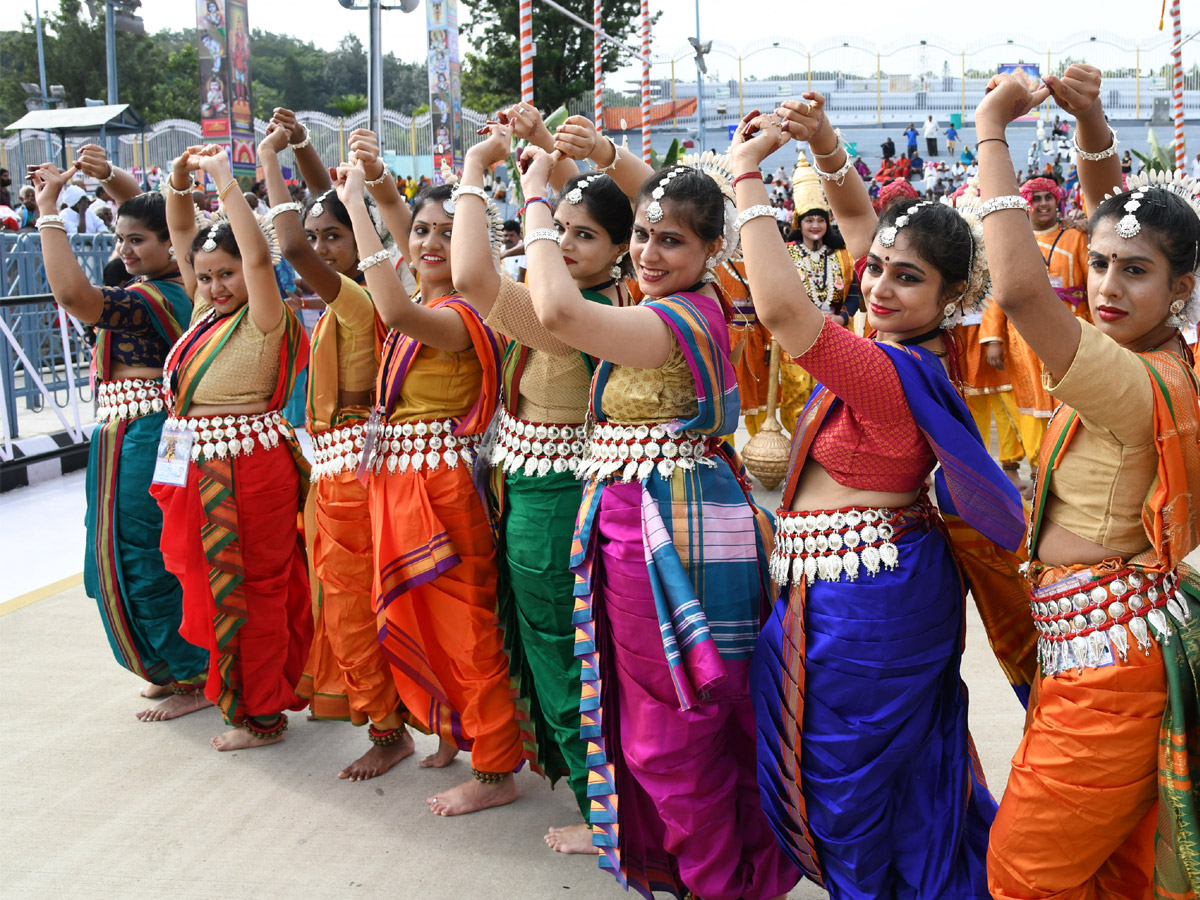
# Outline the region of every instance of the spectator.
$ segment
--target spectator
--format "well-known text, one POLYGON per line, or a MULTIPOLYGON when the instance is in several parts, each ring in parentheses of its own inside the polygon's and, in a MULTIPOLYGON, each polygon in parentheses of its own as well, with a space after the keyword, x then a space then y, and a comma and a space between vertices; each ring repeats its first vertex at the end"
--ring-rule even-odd
POLYGON ((524 281, 526 269, 526 258, 523 252, 509 254, 510 252, 518 249, 522 243, 520 222, 512 219, 504 221, 504 239, 505 253, 502 259, 502 264, 513 280, 520 283, 524 281))
POLYGON ((195 206, 207 217, 211 217, 213 210, 212 198, 207 192, 201 189, 193 190, 192 196, 195 206))
POLYGON ((954 157, 958 135, 957 131, 952 123, 947 129, 945 133, 949 155, 952 159, 954 157))
POLYGON ((35 191, 31 185, 25 185, 18 191, 21 204, 18 211, 20 217, 19 230, 26 230, 34 227, 38 218, 35 191))
POLYGON ((0 169, 0 205, 12 207, 11 186, 11 177, 8 169, 0 169))
POLYGON ((928 155, 932 158, 938 156, 937 136, 939 128, 938 124, 932 115, 928 115, 926 123, 924 127, 924 134, 926 141, 928 155))
POLYGON ((90 201, 85 190, 77 185, 69 184, 61 191, 57 204, 58 209, 64 220, 63 223, 68 235, 106 233, 108 230, 100 219, 89 209, 90 201))
MULTIPOLYGON (((1132 174, 1132 160, 1130 152, 1128 150, 1124 152, 1121 161, 1121 170, 1123 177, 1132 174)), ((1193 167, 1193 177, 1197 170, 1197 166, 1194 162, 1193 167)), ((1198 154, 1198 159, 1200 159, 1200 154, 1198 154)))
POLYGON ((910 159, 917 154, 918 137, 918 133, 915 128, 915 123, 910 123, 904 134, 907 144, 907 155, 910 159))
POLYGON ((870 172, 869 168, 865 162, 861 157, 855 156, 854 167, 864 182, 870 182, 870 172))
POLYGON ((919 152, 913 154, 910 160, 910 171, 908 176, 910 180, 917 179, 923 179, 924 175, 924 169, 926 165, 925 161, 920 157, 919 152))
POLYGON ((960 159, 954 163, 954 165, 950 171, 951 178, 950 185, 952 189, 963 183, 966 176, 966 167, 960 159))
POLYGON ((885 163, 889 163, 895 156, 895 146, 890 136, 881 144, 882 157, 885 163))
POLYGON ((104 221, 108 222, 111 229, 111 221, 115 219, 117 208, 117 204, 108 193, 103 184, 99 184, 96 189, 95 199, 90 206, 91 211, 104 221), (108 210, 108 218, 106 219, 104 214, 104 210, 108 210))
POLYGON ((960 160, 964 166, 969 165, 975 161, 975 156, 971 150, 969 144, 964 143, 964 145, 960 155, 960 160))

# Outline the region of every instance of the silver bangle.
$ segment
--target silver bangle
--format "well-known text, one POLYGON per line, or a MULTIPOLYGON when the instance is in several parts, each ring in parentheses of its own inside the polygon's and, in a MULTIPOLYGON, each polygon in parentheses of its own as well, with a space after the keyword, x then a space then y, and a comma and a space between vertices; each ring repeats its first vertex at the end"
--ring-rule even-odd
POLYGON ((383 185, 388 179, 390 174, 385 165, 381 174, 378 178, 370 180, 366 180, 365 183, 368 187, 373 187, 383 185))
POLYGON ((1002 210, 1013 209, 1028 211, 1028 205, 1025 199, 1019 195, 1003 195, 984 201, 979 207, 979 214, 980 220, 994 212, 1002 210))
POLYGON ((44 223, 49 224, 64 224, 64 219, 61 215, 53 214, 46 214, 44 215, 40 215, 37 221, 38 226, 44 223))
POLYGON ((178 196, 190 198, 197 185, 193 179, 186 189, 176 189, 171 182, 171 175, 169 175, 161 182, 167 191, 178 196))
POLYGON ((295 211, 299 213, 303 213, 303 204, 293 201, 282 203, 269 209, 266 217, 268 221, 272 221, 278 215, 290 211, 295 211))
POLYGON ((310 134, 306 131, 305 138, 301 141, 297 143, 289 143, 288 147, 294 151, 310 146, 310 134))
POLYGON ((1110 126, 1108 126, 1111 140, 1110 146, 1105 150, 1098 152, 1092 152, 1084 151, 1080 146, 1078 142, 1078 127, 1072 138, 1072 143, 1077 154, 1080 159, 1088 161, 1097 161, 1102 160, 1117 154, 1117 147, 1119 143, 1116 131, 1110 126))
POLYGON ((841 167, 832 173, 823 171, 819 166, 813 166, 814 170, 820 178, 830 182, 835 182, 839 187, 843 185, 846 175, 855 168, 854 167, 847 152, 845 162, 841 167))
POLYGON ((601 168, 597 168, 597 171, 602 174, 606 174, 614 170, 619 160, 619 149, 611 137, 606 135, 602 135, 610 144, 613 150, 613 160, 608 166, 601 168))
POLYGON ((381 264, 390 260, 390 251, 383 249, 365 258, 358 262, 357 267, 360 272, 364 272, 373 266, 381 264))
POLYGON ((837 144, 832 152, 825 154, 821 154, 812 149, 810 144, 809 148, 815 159, 826 159, 834 157, 838 151, 844 149, 844 145, 840 128, 834 130, 837 140, 837 144))
POLYGON ((735 220, 735 231, 740 232, 743 226, 752 219, 760 217, 769 217, 776 220, 776 212, 775 208, 769 205, 761 204, 752 206, 738 214, 735 220))
POLYGON ((54 229, 62 231, 65 234, 67 230, 61 220, 57 221, 48 221, 44 222, 39 219, 36 225, 37 230, 40 232, 47 229, 54 229))
POLYGON ((483 200, 486 205, 489 200, 489 195, 482 188, 471 185, 457 184, 452 192, 452 199, 456 202, 460 196, 465 194, 478 197, 483 200))
POLYGON ((560 241, 560 236, 556 229, 552 228, 538 228, 529 232, 524 235, 524 244, 527 248, 531 243, 542 240, 549 240, 555 242, 557 246, 560 241))
POLYGON ((108 174, 106 177, 98 179, 99 184, 108 184, 113 180, 116 175, 117 169, 110 161, 109 163, 110 169, 108 174))

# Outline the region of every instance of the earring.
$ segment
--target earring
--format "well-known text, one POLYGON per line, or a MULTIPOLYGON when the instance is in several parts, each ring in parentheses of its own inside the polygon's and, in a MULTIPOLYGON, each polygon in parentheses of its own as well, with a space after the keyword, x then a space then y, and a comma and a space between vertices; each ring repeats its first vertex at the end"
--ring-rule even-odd
POLYGON ((717 266, 718 262, 717 258, 714 256, 709 256, 706 260, 705 264, 706 270, 712 270, 717 266))
POLYGON ((621 278, 623 274, 621 263, 624 258, 625 254, 621 253, 614 261, 609 271, 610 277, 615 280, 621 278))
POLYGON ((169 248, 168 253, 170 259, 175 260, 176 256, 173 246, 169 248))
POLYGON ((1182 314, 1185 306, 1185 300, 1179 299, 1170 304, 1169 309, 1169 315, 1165 320, 1164 324, 1168 327, 1173 328, 1179 328, 1183 326, 1184 322, 1184 318, 1182 314))
POLYGON ((954 326, 954 318, 958 310, 958 306, 957 302, 950 302, 945 305, 943 309, 943 319, 940 325, 943 328, 950 328, 954 326))

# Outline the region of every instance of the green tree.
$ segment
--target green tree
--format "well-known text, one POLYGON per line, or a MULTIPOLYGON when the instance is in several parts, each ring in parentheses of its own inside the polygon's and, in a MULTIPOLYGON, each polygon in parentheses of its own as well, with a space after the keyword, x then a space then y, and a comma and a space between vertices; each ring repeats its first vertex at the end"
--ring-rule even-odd
MULTIPOLYGON (((520 56, 518 35, 519 13, 518 4, 509 0, 461 0, 471 13, 466 29, 480 53, 467 55, 468 66, 463 78, 463 104, 485 111, 520 99, 520 56)), ((533 17, 533 37, 537 50, 534 60, 534 99, 539 108, 549 111, 593 88, 593 35, 550 7, 538 6, 533 17)), ((602 28, 616 39, 628 42, 638 27, 639 0, 609 0, 603 5, 602 28)), ((562 5, 587 21, 591 21, 593 8, 591 0, 563 0, 562 5)), ((622 61, 618 49, 608 46, 601 62, 605 72, 615 72, 622 61)))

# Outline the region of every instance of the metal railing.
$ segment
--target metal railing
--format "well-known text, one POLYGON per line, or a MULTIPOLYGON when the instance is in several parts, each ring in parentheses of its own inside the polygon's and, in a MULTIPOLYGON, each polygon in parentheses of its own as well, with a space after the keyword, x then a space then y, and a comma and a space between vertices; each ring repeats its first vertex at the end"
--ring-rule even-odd
MULTIPOLYGON (((36 232, 0 235, 0 359, 0 462, 13 459, 13 439, 19 436, 21 414, 50 412, 75 444, 84 442, 81 406, 89 407, 93 399, 90 372, 92 348, 84 327, 55 303, 46 279, 40 237, 36 232)), ((112 235, 71 235, 70 242, 81 267, 93 283, 101 283, 103 270, 115 244, 112 235)))

